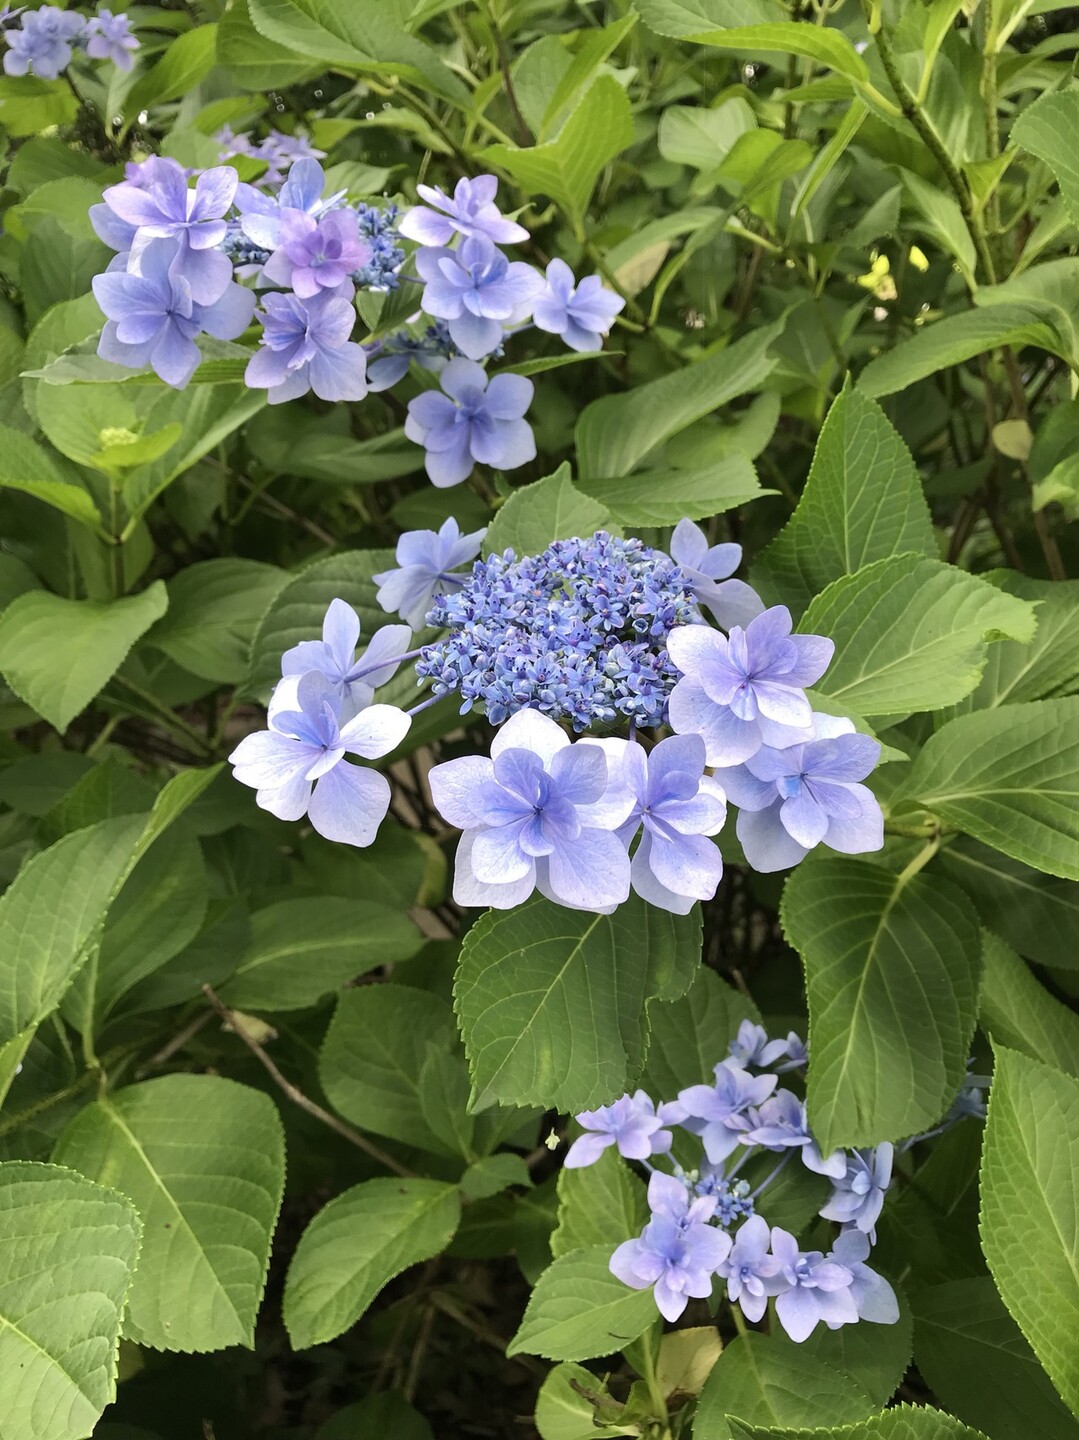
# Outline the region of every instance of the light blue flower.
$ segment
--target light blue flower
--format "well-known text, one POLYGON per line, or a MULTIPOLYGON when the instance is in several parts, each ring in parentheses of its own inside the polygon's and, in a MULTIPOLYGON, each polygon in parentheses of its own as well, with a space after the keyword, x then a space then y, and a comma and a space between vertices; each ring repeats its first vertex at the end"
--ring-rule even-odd
POLYGON ((463 177, 457 181, 452 198, 440 188, 417 184, 417 192, 430 208, 419 206, 408 211, 399 225, 399 233, 423 246, 447 246, 456 234, 485 237, 495 244, 519 242, 528 238, 528 232, 520 225, 503 217, 494 203, 498 182, 495 176, 486 174, 471 179, 463 177))
POLYGON ((290 683, 278 685, 271 702, 270 715, 285 707, 294 708, 293 698, 299 677, 316 670, 333 686, 339 719, 344 722, 372 703, 376 689, 390 680, 407 654, 412 632, 408 625, 387 625, 376 631, 365 649, 356 655, 362 625, 356 611, 344 601, 338 598, 332 601, 324 618, 321 641, 301 641, 282 655, 282 676, 290 683))
POLYGON ((596 1162, 607 1148, 613 1145, 624 1158, 644 1161, 653 1155, 668 1153, 673 1141, 671 1130, 665 1128, 665 1106, 656 1107, 643 1089, 633 1095, 624 1095, 610 1105, 579 1113, 575 1118, 588 1133, 577 1138, 569 1148, 564 1162, 566 1169, 583 1168, 596 1162))
POLYGON ((622 803, 604 804, 608 783, 606 759, 598 747, 573 743, 555 722, 534 711, 521 710, 502 726, 492 742, 491 757, 467 756, 441 763, 428 775, 434 802, 443 818, 464 831, 458 846, 453 891, 456 904, 510 909, 524 902, 537 886, 548 899, 570 908, 610 914, 629 894, 629 857, 613 831, 626 817, 622 803))
POLYGON ((889 1282, 864 1263, 870 1252, 870 1239, 857 1228, 848 1228, 841 1232, 834 1244, 829 1258, 849 1271, 852 1276, 850 1292, 859 1319, 882 1324, 895 1324, 899 1319, 899 1307, 895 1293, 889 1282))
POLYGON ((704 738, 709 766, 737 765, 756 753, 762 744, 786 744, 791 727, 805 728, 813 717, 803 690, 822 676, 834 652, 833 642, 825 637, 791 634, 791 616, 786 607, 778 606, 761 613, 743 629, 735 625, 727 637, 705 625, 682 627, 671 632, 667 645, 670 656, 683 675, 670 696, 670 723, 677 734, 698 733, 704 738))
POLYGON ((21 17, 21 28, 7 28, 2 32, 9 48, 4 55, 3 66, 5 73, 12 76, 22 76, 31 73, 43 80, 56 80, 71 61, 74 46, 82 38, 86 24, 84 17, 75 12, 62 10, 57 7, 46 5, 36 10, 24 11, 21 17))
POLYGON ((365 376, 366 356, 362 346, 350 340, 356 317, 351 301, 327 290, 306 301, 293 294, 268 294, 262 299, 260 348, 252 357, 245 370, 244 383, 251 388, 267 388, 269 404, 282 403, 312 391, 320 398, 329 401, 361 400, 367 393, 365 376))
POLYGON ((426 282, 421 298, 421 307, 427 314, 446 321, 451 339, 463 355, 475 361, 490 355, 502 342, 504 330, 527 319, 541 282, 536 270, 522 262, 511 262, 484 236, 468 237, 455 249, 435 247, 418 251, 415 268, 426 282))
POLYGON ((748 863, 759 872, 770 872, 796 865, 819 843, 847 855, 875 851, 883 847, 883 812, 874 794, 861 781, 871 772, 880 755, 880 743, 856 732, 850 720, 814 713, 801 741, 794 730, 781 748, 764 744, 741 765, 719 768, 716 776, 740 811, 736 830, 748 863))
POLYGON ((680 1123, 687 1129, 701 1137, 708 1160, 714 1164, 721 1162, 736 1149, 751 1123, 748 1112, 764 1103, 778 1082, 774 1074, 754 1076, 729 1059, 714 1066, 715 1084, 711 1086, 701 1084, 688 1087, 679 1092, 678 1101, 686 1116, 680 1123))
POLYGON ((139 40, 132 34, 126 14, 113 15, 110 9, 102 7, 97 16, 87 21, 85 32, 87 54, 94 59, 111 60, 120 70, 130 71, 133 65, 132 53, 140 48, 139 40))
POLYGON ((733 1244, 727 1255, 717 1267, 717 1273, 726 1281, 728 1297, 732 1304, 738 1304, 746 1318, 755 1323, 763 1317, 770 1294, 774 1293, 771 1284, 779 1268, 779 1262, 769 1253, 770 1241, 769 1227, 763 1217, 754 1214, 740 1226, 735 1235, 733 1244))
POLYGON ((895 1146, 886 1141, 874 1149, 856 1150, 848 1156, 845 1175, 835 1182, 831 1198, 819 1212, 822 1217, 855 1227, 870 1237, 871 1243, 875 1238, 875 1227, 883 1207, 885 1195, 891 1181, 895 1146))
MULTIPOLYGON (((663 1215, 673 1220, 683 1229, 691 1225, 706 1223, 713 1218, 716 1208, 716 1199, 712 1194, 697 1191, 682 1178, 666 1174, 654 1169, 649 1178, 647 1194, 649 1209, 653 1215, 663 1215)), ((661 1114, 664 1106, 658 1107, 661 1114)))
POLYGON ((682 1225, 667 1215, 657 1213, 647 1225, 639 1238, 625 1242, 616 1249, 610 1261, 611 1273, 634 1289, 652 1288, 659 1312, 669 1321, 676 1321, 685 1310, 689 1298, 705 1298, 711 1294, 714 1275, 731 1250, 731 1239, 724 1231, 708 1224, 682 1225))
POLYGON ((606 288, 598 276, 587 277, 577 285, 569 265, 557 258, 548 263, 544 287, 534 300, 533 319, 538 329, 561 336, 568 347, 580 352, 598 351, 616 316, 625 306, 625 300, 606 288))
POLYGON ((822 1320, 831 1330, 858 1320, 858 1311, 851 1289, 854 1277, 850 1269, 820 1252, 801 1252, 794 1236, 776 1226, 771 1232, 772 1254, 778 1263, 776 1273, 769 1286, 771 1293, 776 1295, 776 1315, 787 1334, 796 1343, 802 1343, 822 1320))
POLYGON ((244 738, 229 757, 237 780, 256 789, 256 803, 280 819, 296 821, 306 814, 315 830, 329 840, 361 847, 371 844, 387 812, 391 795, 389 783, 380 772, 347 763, 346 754, 374 760, 391 752, 401 742, 411 723, 409 716, 393 706, 371 705, 343 725, 338 723, 336 688, 318 672, 302 676, 297 687, 295 711, 280 710, 270 719, 269 729, 244 738))
POLYGON ((730 1045, 730 1056, 739 1066, 767 1069, 778 1059, 787 1054, 788 1041, 770 1039, 764 1027, 745 1018, 740 1024, 736 1038, 730 1045))
POLYGON ((196 304, 186 277, 175 272, 176 241, 160 240, 148 245, 141 254, 139 274, 115 269, 92 279, 93 294, 108 321, 99 340, 97 352, 104 359, 139 370, 148 366, 166 383, 180 390, 186 386, 202 357, 194 338, 203 331, 225 341, 237 338, 248 327, 254 308, 254 295, 232 281, 212 304, 196 304))
POLYGON ((750 1117, 751 1124, 743 1136, 743 1143, 757 1145, 774 1152, 796 1147, 800 1151, 804 1164, 812 1171, 838 1180, 846 1174, 847 1158, 844 1150, 838 1149, 823 1157, 809 1127, 805 1103, 789 1090, 780 1090, 764 1101, 750 1117))
POLYGON ((346 286, 348 299, 352 294, 351 275, 368 263, 373 255, 372 247, 361 239, 356 215, 346 210, 332 211, 316 218, 302 210, 286 209, 281 212, 278 245, 263 266, 263 281, 290 288, 302 299, 312 299, 323 291, 346 286))
POLYGON ((407 532, 398 539, 396 550, 397 567, 372 576, 378 588, 376 595, 379 605, 386 611, 399 614, 414 630, 422 627, 436 595, 446 595, 462 588, 466 578, 451 572, 478 556, 486 529, 462 536, 457 520, 450 516, 438 530, 419 530, 407 532))
POLYGON ((406 436, 426 449, 425 469, 433 484, 443 489, 460 483, 470 476, 476 462, 502 469, 514 469, 535 458, 536 450, 532 429, 523 417, 533 397, 534 385, 526 377, 502 373, 491 378, 474 362, 460 357, 448 363, 439 376, 441 392, 425 391, 410 402, 404 428, 406 436))
POLYGON ((710 547, 704 531, 688 518, 682 518, 674 529, 669 547, 670 553, 691 584, 698 603, 709 610, 721 628, 728 631, 734 626, 745 626, 766 608, 757 593, 746 582, 729 578, 742 562, 742 546, 732 543, 720 544, 710 547))
POLYGON ((725 796, 719 784, 704 773, 705 747, 699 736, 670 736, 647 752, 641 744, 614 739, 582 742, 599 746, 607 756, 612 786, 627 792, 632 809, 618 836, 628 848, 639 829, 642 833, 631 863, 631 883, 634 891, 650 904, 677 914, 688 914, 696 902, 713 897, 722 875, 722 859, 718 846, 708 838, 721 830, 726 818, 725 796))

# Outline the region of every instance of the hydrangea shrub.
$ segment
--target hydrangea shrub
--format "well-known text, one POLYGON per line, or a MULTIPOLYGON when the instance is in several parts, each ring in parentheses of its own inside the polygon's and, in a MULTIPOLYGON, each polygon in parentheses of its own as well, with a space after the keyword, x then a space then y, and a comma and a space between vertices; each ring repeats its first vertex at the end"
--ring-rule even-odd
POLYGON ((3 1440, 537 1436, 542 1440, 776 1440, 806 1434, 905 1440, 1079 1438, 1077 1257, 1079 774, 1075 305, 1079 111, 1069 10, 1049 4, 622 3, 236 0, 187 6, 4 8, 0 456, 0 1411, 3 1440))

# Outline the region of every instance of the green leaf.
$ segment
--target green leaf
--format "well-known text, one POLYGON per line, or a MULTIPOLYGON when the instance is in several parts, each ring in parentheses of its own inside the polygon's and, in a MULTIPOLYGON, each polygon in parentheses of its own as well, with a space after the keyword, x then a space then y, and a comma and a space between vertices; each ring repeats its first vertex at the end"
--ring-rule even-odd
POLYGON ((832 857, 811 860, 794 871, 785 885, 781 913, 785 935, 804 960, 810 1015, 810 1063, 807 1092, 812 1124, 824 1154, 841 1145, 869 1145, 918 1133, 937 1122, 962 1084, 975 1019, 980 957, 978 918, 963 893, 938 878, 917 874, 907 882, 868 861, 832 857))
POLYGON ((709 30, 683 36, 685 40, 740 54, 778 54, 804 56, 856 81, 865 81, 869 78, 866 62, 845 35, 837 29, 794 22, 782 22, 709 30))
POLYGON ((902 717, 911 712, 940 709, 961 700, 978 685, 987 659, 987 642, 1005 637, 1028 642, 1036 632, 1033 606, 945 563, 913 555, 901 555, 871 563, 856 574, 833 581, 811 604, 797 627, 804 633, 823 634, 834 640, 837 652, 828 670, 814 688, 825 708, 832 697, 870 721, 902 717))
POLYGON ((616 478, 580 481, 577 489, 603 506, 619 524, 627 526, 664 526, 676 524, 681 518, 700 519, 715 515, 775 492, 762 489, 749 457, 735 453, 719 458, 707 468, 640 472, 616 478))
POLYGON ((1079 1231, 1075 1222, 1079 1201, 1079 1080, 1006 1047, 997 1047, 981 1166, 981 1239, 989 1268, 1006 1305, 1072 1413, 1079 1412, 1079 1350, 1074 1342, 1079 1329, 1079 1231))
POLYGON ((874 1403, 863 1387, 852 1377, 820 1363, 819 1358, 803 1349, 751 1331, 728 1342, 701 1391, 694 1426, 694 1440, 729 1440, 741 1432, 734 1429, 730 1419, 736 1416, 755 1425, 796 1426, 833 1426, 868 1415, 874 1403))
POLYGON ((559 1201, 557 1226, 551 1237, 551 1251, 555 1258, 584 1247, 606 1245, 612 1250, 619 1243, 638 1236, 649 1215, 644 1187, 614 1149, 607 1149, 595 1164, 582 1168, 563 1169, 559 1172, 557 1186, 559 1201))
POLYGON ((374 1179, 355 1186, 335 1198, 317 1214, 300 1239, 287 1274, 283 1306, 285 1323, 293 1348, 299 1350, 330 1341, 356 1323, 388 1281, 407 1268, 439 1254, 450 1242, 460 1218, 460 1201, 456 1187, 431 1179, 374 1179))
POLYGON ((1065 879, 1079 880, 1079 697, 1068 697, 958 716, 929 739, 892 802, 894 812, 915 807, 929 810, 957 828, 1028 865, 1065 879))
POLYGON ((218 1076, 172 1074, 116 1091, 88 1105, 68 1124, 57 1145, 53 1158, 94 1179, 105 1176, 136 1204, 145 1226, 138 1270, 131 1288, 125 1334, 137 1343, 164 1350, 205 1351, 236 1345, 253 1346, 255 1319, 265 1285, 271 1239, 280 1205, 284 1180, 284 1135, 276 1109, 267 1095, 218 1076))
POLYGON ((820 433, 806 486, 793 516, 756 562, 751 577, 769 603, 785 603, 797 614, 833 580, 854 574, 871 563, 902 554, 936 555, 931 519, 914 464, 907 447, 878 406, 858 391, 847 388, 835 399, 820 433))
MULTIPOLYGON (((891 1399, 902 1382, 911 1363, 913 1345, 911 1312, 901 1291, 896 1291, 901 1308, 899 1320, 892 1324, 858 1323, 831 1330, 820 1324, 798 1348, 802 1354, 816 1359, 821 1366, 853 1378, 868 1394, 873 1404, 883 1406, 891 1399)), ((776 1338, 786 1344, 785 1338, 781 1332, 776 1338)), ((874 1261, 875 1268, 881 1269, 880 1261, 874 1261)))
POLYGON ((292 50, 273 41, 257 31, 252 23, 247 0, 233 0, 222 15, 217 27, 216 54, 217 63, 227 69, 237 85, 248 91, 263 92, 285 88, 315 77, 320 73, 322 67, 305 58, 298 59, 292 50))
POLYGON ((445 1148, 424 1121, 419 1079, 429 1043, 449 1047, 453 1036, 452 1014, 446 1002, 429 992, 395 984, 359 987, 342 993, 318 1059, 321 1085, 335 1109, 358 1127, 440 1154, 445 1148))
POLYGON ((146 636, 146 640, 191 674, 220 683, 237 683, 246 675, 250 645, 259 619, 290 579, 287 573, 275 566, 232 557, 198 562, 184 569, 167 582, 168 611, 146 636))
POLYGON ((497 514, 484 537, 484 554, 500 553, 507 548, 512 548, 518 557, 539 554, 554 540, 589 536, 609 522, 609 516, 603 507, 580 493, 572 483, 570 465, 564 462, 553 474, 534 484, 515 490, 497 514))
POLYGON ((207 75, 216 63, 217 26, 211 23, 201 23, 171 41, 161 58, 131 87, 124 100, 123 114, 128 127, 134 122, 141 111, 179 98, 194 90, 207 75))
POLYGON ((611 1101, 624 1091, 643 1060, 647 1042, 646 1001, 653 996, 676 999, 691 983, 700 951, 700 912, 679 918, 648 906, 634 895, 611 916, 565 909, 537 896, 513 911, 486 913, 466 935, 455 987, 455 1005, 472 1073, 474 1109, 497 1102, 575 1111, 611 1101))
POLYGON ((602 397, 585 407, 578 420, 575 435, 580 475, 587 480, 625 476, 656 452, 662 444, 694 422, 743 394, 759 388, 776 364, 765 354, 783 328, 779 322, 756 329, 749 335, 673 373, 620 394, 602 397))
POLYGON ((1079 884, 1046 875, 962 835, 942 850, 937 862, 942 872, 965 890, 974 903, 984 924, 999 934, 1024 957, 1038 963, 1067 969, 1079 966, 1075 937, 1079 923, 1079 884))
POLYGON ((661 35, 677 38, 690 37, 716 26, 758 25, 781 19, 788 12, 780 0, 635 0, 634 6, 649 29, 661 35))
POLYGON ((337 1411, 316 1433, 315 1440, 360 1440, 360 1437, 379 1436, 387 1440, 435 1440, 428 1423, 402 1395, 394 1391, 384 1391, 368 1395, 362 1400, 337 1411))
POLYGON ((923 1288, 914 1293, 916 1362, 935 1395, 962 1419, 985 1430, 998 1440, 1079 1440, 1079 1423, 1070 1415, 998 1295, 991 1279, 987 1276, 923 1288))
POLYGON ((449 1153, 459 1155, 469 1162, 475 1157, 474 1138, 477 1119, 468 1112, 469 1090, 468 1070, 462 1055, 447 1047, 443 1041, 428 1042, 426 1058, 419 1075, 419 1094, 422 1117, 429 1130, 449 1153))
POLYGON ((595 186, 604 167, 633 143, 633 123, 630 102, 621 84, 612 75, 599 75, 570 114, 555 140, 523 150, 500 144, 486 148, 482 159, 507 173, 528 195, 546 194, 560 206, 580 233, 595 186))
POLYGON ((221 995, 230 1006, 244 1010, 273 1012, 304 1008, 377 966, 407 959, 423 944, 423 937, 404 912, 373 900, 352 900, 331 896, 282 900, 252 915, 250 944, 221 995))
POLYGON ((1055 998, 1040 982, 1021 959, 997 936, 985 931, 983 935, 983 969, 979 1016, 980 1027, 996 1042, 1053 1065, 1069 1074, 1079 1077, 1079 1016, 1055 998))
POLYGON ((459 1186, 462 1196, 470 1202, 491 1197, 512 1186, 532 1186, 531 1176, 523 1157, 512 1152, 503 1151, 481 1158, 470 1165, 462 1176, 459 1186))
POLYGON ((546 104, 538 137, 540 141, 546 140, 561 121, 567 108, 604 62, 636 25, 638 16, 631 12, 612 23, 593 29, 584 29, 571 61, 554 87, 546 104))
POLYGON ((138 639, 166 612, 167 596, 164 584, 156 580, 144 592, 115 601, 70 600, 38 590, 18 597, 0 615, 0 669, 12 690, 61 733, 106 685, 138 639))
POLYGON ((876 398, 909 388, 917 381, 946 368, 1004 345, 1035 345, 1067 359, 1074 358, 1072 340, 1050 312, 1036 301, 1018 301, 991 305, 947 316, 923 328, 913 337, 870 361, 858 378, 858 388, 868 395, 876 398))
POLYGON ((669 105, 661 112, 657 136, 657 146, 664 159, 700 170, 712 170, 719 166, 740 136, 757 128, 756 118, 751 106, 741 96, 735 96, 714 107, 669 105))
POLYGON ((743 1019, 760 1020, 759 1012, 751 999, 735 990, 710 969, 702 967, 684 996, 674 1000, 652 1003, 648 1009, 651 1034, 645 1067, 639 1083, 654 1097, 673 1098, 681 1088, 710 1081, 714 1065, 725 1055, 743 1019))
MULTIPOLYGON (((246 693, 265 699, 280 678, 281 653, 302 641, 319 639, 327 607, 334 598, 345 598, 361 617, 363 644, 390 617, 377 605, 372 575, 394 564, 392 551, 354 550, 319 560, 289 581, 271 603, 260 620, 251 648, 250 672, 245 685, 246 693)), ((380 692, 380 700, 393 703, 393 683, 380 692)), ((411 692, 414 679, 406 669, 402 682, 411 692)))
POLYGON ((296 55, 309 56, 333 68, 349 72, 382 74, 398 77, 467 111, 471 101, 470 92, 443 61, 442 57, 395 22, 389 6, 357 6, 350 0, 248 0, 252 22, 259 33, 296 55))
POLYGON ((29 1026, 36 1025, 57 1006, 86 955, 107 908, 130 865, 142 827, 141 819, 118 818, 72 833, 28 860, 0 900, 0 1043, 6 1043, 29 1026))
POLYGON ((1036 605, 1037 629, 1033 641, 1027 644, 1005 641, 992 646, 982 680, 964 708, 981 709, 1079 693, 1079 581, 1041 581, 1009 572, 999 572, 989 577, 1002 589, 1036 605))
POLYGON ((84 1440, 116 1394, 117 1350, 125 1298, 138 1256, 140 1223, 135 1209, 124 1196, 60 1167, 22 1162, 0 1163, 0 1247, 4 1255, 4 1282, 0 1302, 0 1411, 10 1440, 84 1440))
MULTIPOLYGON (((809 1429, 748 1425, 735 1420, 731 1432, 732 1440, 987 1440, 980 1432, 971 1429, 944 1412, 928 1408, 901 1406, 860 1422, 826 1429, 819 1428, 809 1429)), ((699 1440, 710 1440, 709 1436, 699 1440)))
POLYGON ((1023 148, 1046 163, 1057 178, 1063 200, 1073 225, 1079 225, 1079 90, 1072 88, 1056 93, 1043 94, 1018 115, 1011 130, 1010 143, 1023 148))
POLYGON ((53 455, 22 432, 0 424, 0 488, 21 491, 40 500, 92 529, 100 530, 102 521, 96 503, 87 489, 64 470, 53 455))
POLYGON ((0 77, 0 123, 13 136, 39 135, 55 126, 67 125, 74 118, 79 108, 77 100, 63 80, 47 81, 29 75, 20 77, 0 77))
POLYGON ((908 212, 913 210, 913 216, 908 215, 908 222, 914 231, 928 236, 954 258, 968 284, 972 284, 977 264, 977 255, 971 235, 959 205, 950 193, 924 180, 918 175, 899 166, 897 170, 903 185, 908 212))
POLYGON ((540 1388, 536 1403, 535 1418, 536 1428, 542 1440, 599 1440, 620 1435, 639 1435, 640 1429, 636 1421, 628 1421, 623 1429, 613 1421, 597 1424, 595 1420, 596 1406, 588 1396, 603 1397, 614 1411, 619 1403, 607 1394, 605 1384, 592 1371, 571 1362, 562 1362, 550 1371, 540 1388))
POLYGON ((605 1243, 574 1250, 558 1258, 540 1275, 529 1301, 519 1329, 507 1347, 506 1355, 531 1354, 554 1360, 582 1360, 611 1354, 624 1348, 654 1323, 657 1313, 651 1290, 631 1290, 610 1272, 609 1263, 614 1247, 605 1243))

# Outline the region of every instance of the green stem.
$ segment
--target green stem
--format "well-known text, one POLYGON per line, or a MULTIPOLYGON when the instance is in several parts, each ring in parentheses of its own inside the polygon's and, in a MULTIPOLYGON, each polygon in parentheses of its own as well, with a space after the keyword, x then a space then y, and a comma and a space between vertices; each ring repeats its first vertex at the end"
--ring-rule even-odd
POLYGON ((201 755, 208 755, 212 753, 211 745, 207 738, 185 722, 151 693, 125 676, 118 674, 113 678, 138 698, 160 721, 166 727, 195 746, 201 755))
POLYGON ((896 893, 906 886, 936 854, 941 844, 941 835, 937 833, 931 837, 921 851, 917 854, 897 877, 896 886, 896 893))

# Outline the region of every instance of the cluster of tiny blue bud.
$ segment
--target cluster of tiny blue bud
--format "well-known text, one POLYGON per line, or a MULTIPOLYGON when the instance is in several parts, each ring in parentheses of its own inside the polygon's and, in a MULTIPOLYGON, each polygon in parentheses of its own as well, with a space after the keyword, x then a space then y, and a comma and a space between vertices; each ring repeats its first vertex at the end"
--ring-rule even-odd
POLYGON ((373 256, 366 266, 353 274, 353 279, 359 287, 385 291, 396 289, 399 284, 398 272, 405 258, 395 226, 399 213, 399 207, 391 203, 382 208, 360 202, 354 207, 360 234, 372 246, 373 256))
POLYGON ((672 628, 701 620, 688 580, 671 558, 633 538, 622 539, 600 531, 591 538, 557 541, 540 555, 517 560, 512 549, 476 562, 461 591, 438 598, 426 622, 449 633, 423 650, 416 667, 418 676, 430 680, 436 696, 460 693, 463 714, 479 702, 493 725, 524 708, 537 709, 555 719, 569 719, 577 733, 626 719, 645 729, 665 723, 668 698, 679 676, 664 648, 672 628))
POLYGON ((723 1177, 722 1168, 706 1164, 702 1169, 699 1178, 692 1184, 695 1195, 713 1198, 717 1204, 713 1216, 724 1230, 742 1219, 748 1218, 755 1213, 755 1205, 748 1181, 742 1179, 728 1180, 723 1177))
POLYGON ((248 266, 262 267, 270 257, 271 252, 257 245, 245 235, 238 219, 228 220, 227 232, 220 246, 236 268, 248 266))

